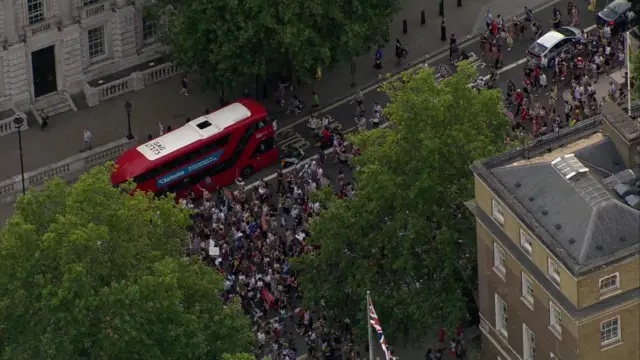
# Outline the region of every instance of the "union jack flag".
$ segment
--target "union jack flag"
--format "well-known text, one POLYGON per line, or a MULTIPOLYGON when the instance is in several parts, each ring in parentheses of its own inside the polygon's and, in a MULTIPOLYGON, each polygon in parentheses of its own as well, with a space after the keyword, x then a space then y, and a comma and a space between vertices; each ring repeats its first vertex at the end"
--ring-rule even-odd
POLYGON ((376 332, 383 351, 387 360, 392 359, 391 352, 387 345, 384 335, 383 330, 380 324, 380 322, 374 308, 371 298, 369 296, 368 301, 369 319, 370 325, 374 328, 376 332))

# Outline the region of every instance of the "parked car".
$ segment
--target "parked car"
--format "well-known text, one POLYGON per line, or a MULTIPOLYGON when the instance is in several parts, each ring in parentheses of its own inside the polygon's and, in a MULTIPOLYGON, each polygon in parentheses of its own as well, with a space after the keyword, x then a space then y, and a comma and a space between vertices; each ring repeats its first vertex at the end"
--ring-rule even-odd
POLYGON ((556 57, 566 49, 570 47, 575 41, 579 41, 583 33, 580 29, 568 26, 564 26, 550 31, 541 37, 527 49, 526 54, 531 63, 545 67, 547 66, 550 60, 556 57))
POLYGON ((625 0, 617 0, 607 5, 602 11, 600 11, 596 17, 596 24, 600 27, 608 26, 612 28, 612 36, 629 30, 638 25, 640 20, 636 14, 632 9, 632 4, 625 0))

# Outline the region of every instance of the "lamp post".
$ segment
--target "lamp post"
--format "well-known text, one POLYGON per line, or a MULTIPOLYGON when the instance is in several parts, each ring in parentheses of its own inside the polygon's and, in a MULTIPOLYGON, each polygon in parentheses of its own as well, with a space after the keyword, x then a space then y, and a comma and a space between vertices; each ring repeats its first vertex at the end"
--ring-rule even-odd
POLYGON ((126 111, 127 117, 128 131, 127 136, 126 136, 128 140, 133 140, 134 138, 131 127, 131 118, 132 104, 127 100, 124 106, 126 111))
POLYGON ((22 193, 24 197, 26 191, 25 184, 24 167, 23 158, 23 154, 21 136, 21 129, 24 124, 24 120, 20 115, 16 115, 13 120, 14 125, 17 129, 18 133, 19 157, 20 157, 21 179, 22 187, 22 193))

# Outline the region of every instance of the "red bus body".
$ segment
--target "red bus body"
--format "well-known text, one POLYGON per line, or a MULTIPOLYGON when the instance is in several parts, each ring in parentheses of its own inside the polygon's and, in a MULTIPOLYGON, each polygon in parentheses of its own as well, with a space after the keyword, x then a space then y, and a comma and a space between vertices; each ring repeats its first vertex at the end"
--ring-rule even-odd
POLYGON ((214 112, 191 121, 183 126, 125 152, 116 162, 116 166, 111 176, 112 183, 116 185, 132 179, 137 185, 136 189, 162 194, 168 192, 176 192, 180 199, 189 188, 199 194, 199 186, 211 191, 232 184, 238 176, 246 177, 278 162, 278 154, 275 144, 275 134, 274 125, 263 106, 254 100, 242 99, 214 112))

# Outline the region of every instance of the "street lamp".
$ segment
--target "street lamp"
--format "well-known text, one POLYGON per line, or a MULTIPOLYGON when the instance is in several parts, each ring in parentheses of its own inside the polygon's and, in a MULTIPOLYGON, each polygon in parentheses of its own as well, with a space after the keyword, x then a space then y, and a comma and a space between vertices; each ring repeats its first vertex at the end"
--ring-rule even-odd
POLYGON ((24 197, 26 189, 25 186, 24 166, 23 161, 23 154, 21 136, 21 128, 24 124, 24 120, 21 116, 17 115, 16 115, 13 120, 14 125, 16 128, 18 132, 19 155, 20 159, 21 177, 22 189, 22 193, 24 197))
POLYGON ((125 108, 127 116, 128 130, 127 136, 126 136, 128 140, 133 140, 134 138, 131 127, 131 118, 132 104, 127 100, 125 104, 125 108))

